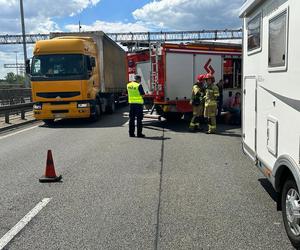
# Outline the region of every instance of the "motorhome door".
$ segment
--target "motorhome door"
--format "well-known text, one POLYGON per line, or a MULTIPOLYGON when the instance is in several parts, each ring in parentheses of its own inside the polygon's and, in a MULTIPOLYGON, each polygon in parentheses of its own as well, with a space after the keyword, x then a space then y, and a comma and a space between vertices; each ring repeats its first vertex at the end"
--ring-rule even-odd
POLYGON ((256 147, 256 107, 257 101, 256 99, 257 81, 255 77, 245 77, 244 81, 243 90, 243 136, 244 148, 247 152, 249 154, 254 158, 255 157, 256 147))

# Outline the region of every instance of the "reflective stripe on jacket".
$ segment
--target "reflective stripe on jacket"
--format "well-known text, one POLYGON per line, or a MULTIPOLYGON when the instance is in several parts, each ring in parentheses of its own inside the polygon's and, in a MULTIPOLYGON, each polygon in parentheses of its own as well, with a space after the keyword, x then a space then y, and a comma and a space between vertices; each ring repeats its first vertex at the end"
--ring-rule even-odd
POLYGON ((144 104, 144 101, 142 96, 139 91, 139 88, 140 84, 136 82, 131 82, 127 84, 128 98, 128 102, 131 104, 144 104))

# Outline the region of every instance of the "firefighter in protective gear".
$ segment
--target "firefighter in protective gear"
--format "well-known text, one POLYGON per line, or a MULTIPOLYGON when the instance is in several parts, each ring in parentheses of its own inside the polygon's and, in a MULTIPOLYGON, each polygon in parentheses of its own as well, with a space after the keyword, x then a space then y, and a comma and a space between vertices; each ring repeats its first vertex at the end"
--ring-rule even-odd
POLYGON ((200 128, 200 121, 203 116, 204 106, 204 96, 205 92, 204 87, 204 75, 198 75, 197 80, 197 81, 193 86, 192 91, 192 95, 190 103, 191 103, 193 111, 193 116, 190 123, 189 127, 190 131, 195 131, 195 130, 200 128))
POLYGON ((209 134, 216 133, 216 120, 217 106, 217 102, 219 95, 219 91, 218 87, 214 84, 215 80, 213 75, 211 74, 206 74, 204 77, 206 83, 205 98, 204 96, 205 102, 204 116, 208 118, 208 129, 207 133, 209 134))

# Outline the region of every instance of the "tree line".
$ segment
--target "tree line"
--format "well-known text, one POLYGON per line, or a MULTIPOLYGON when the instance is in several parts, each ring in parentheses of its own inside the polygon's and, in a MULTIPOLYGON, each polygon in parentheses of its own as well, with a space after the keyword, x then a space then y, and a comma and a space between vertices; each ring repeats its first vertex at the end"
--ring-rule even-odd
POLYGON ((0 79, 0 87, 5 85, 5 87, 9 87, 9 85, 20 85, 20 87, 23 87, 25 82, 25 80, 24 76, 20 75, 16 75, 15 73, 11 72, 10 72, 3 78, 5 79, 0 79))

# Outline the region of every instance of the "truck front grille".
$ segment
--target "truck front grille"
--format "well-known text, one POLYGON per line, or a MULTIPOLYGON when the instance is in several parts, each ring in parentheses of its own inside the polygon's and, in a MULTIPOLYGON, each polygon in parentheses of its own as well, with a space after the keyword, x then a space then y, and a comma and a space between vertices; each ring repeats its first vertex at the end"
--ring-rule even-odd
POLYGON ((71 103, 69 102, 61 101, 57 101, 55 102, 51 102, 51 105, 67 105, 71 103))
POLYGON ((52 110, 52 113, 55 114, 63 113, 67 113, 70 111, 66 110, 52 110))
POLYGON ((81 95, 80 94, 79 90, 77 93, 77 91, 75 92, 40 92, 36 94, 38 97, 47 98, 69 98, 77 96, 81 95))

